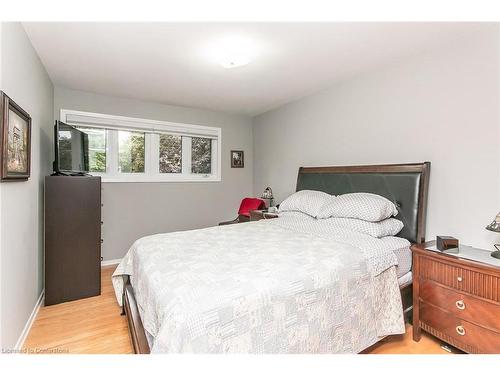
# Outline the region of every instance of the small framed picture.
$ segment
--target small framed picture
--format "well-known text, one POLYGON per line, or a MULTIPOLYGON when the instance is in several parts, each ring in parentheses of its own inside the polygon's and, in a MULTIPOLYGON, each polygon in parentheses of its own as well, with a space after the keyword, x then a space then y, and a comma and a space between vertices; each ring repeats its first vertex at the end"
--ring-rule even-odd
POLYGON ((238 151, 232 150, 230 151, 231 155, 231 168, 244 168, 244 151, 238 151))
POLYGON ((1 116, 0 121, 0 167, 1 171, 0 176, 0 181, 20 181, 27 180, 30 176, 31 137, 31 116, 13 101, 4 93, 0 91, 0 112, 1 116))

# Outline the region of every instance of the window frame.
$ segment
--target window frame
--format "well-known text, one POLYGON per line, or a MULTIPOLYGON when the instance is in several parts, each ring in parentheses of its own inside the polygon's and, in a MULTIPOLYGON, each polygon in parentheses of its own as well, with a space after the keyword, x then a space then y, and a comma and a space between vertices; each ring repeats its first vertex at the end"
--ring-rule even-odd
POLYGON ((223 179, 221 175, 222 157, 222 133, 221 128, 137 118, 61 109, 60 114, 60 120, 70 125, 91 128, 104 128, 112 131, 106 131, 106 173, 98 172, 88 172, 94 176, 100 176, 103 182, 115 182, 119 183, 128 182, 219 182, 223 179), (143 131, 145 135, 145 173, 122 173, 118 171, 118 151, 118 130, 139 132, 143 131), (182 173, 159 173, 159 133, 163 133, 182 136, 182 173), (197 174, 191 173, 192 137, 212 138, 211 174, 197 174))

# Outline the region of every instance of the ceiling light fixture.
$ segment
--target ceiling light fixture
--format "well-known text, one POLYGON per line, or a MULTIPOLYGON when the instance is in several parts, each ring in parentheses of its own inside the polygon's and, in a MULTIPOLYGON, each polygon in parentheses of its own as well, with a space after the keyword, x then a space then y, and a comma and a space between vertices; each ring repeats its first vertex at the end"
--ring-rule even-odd
POLYGON ((239 67, 249 64, 257 55, 257 49, 255 44, 250 39, 239 36, 231 36, 218 40, 207 46, 205 54, 212 62, 228 69, 239 67))
POLYGON ((234 55, 232 56, 228 56, 224 58, 221 58, 220 65, 225 68, 228 69, 246 65, 252 60, 247 56, 242 55, 236 56, 238 55, 234 55))

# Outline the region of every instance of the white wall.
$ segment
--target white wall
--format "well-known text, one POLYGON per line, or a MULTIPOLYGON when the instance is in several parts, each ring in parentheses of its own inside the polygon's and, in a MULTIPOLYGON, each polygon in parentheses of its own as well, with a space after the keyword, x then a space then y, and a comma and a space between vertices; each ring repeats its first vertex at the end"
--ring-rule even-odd
POLYGON ((1 208, 0 231, 1 255, 0 263, 1 267, 1 348, 13 349, 38 299, 43 287, 43 178, 49 171, 50 151, 52 147, 51 135, 53 119, 53 86, 45 70, 30 43, 20 23, 2 23, 1 68, 2 79, 0 88, 32 116, 31 178, 26 182, 9 182, 1 183, 1 191, 0 204, 1 208))
POLYGON ((103 183, 102 200, 104 205, 102 211, 104 224, 102 253, 105 260, 121 258, 136 239, 154 233, 193 229, 216 225, 221 221, 234 219, 241 199, 252 194, 253 186, 252 119, 248 117, 184 107, 167 105, 115 97, 106 96, 56 87, 54 102, 54 116, 59 119, 60 109, 69 109, 150 119, 222 127, 222 182, 166 183, 103 183), (230 149, 245 150, 245 169, 230 168, 230 149))
POLYGON ((377 72, 373 72, 339 84, 325 91, 284 106, 254 118, 254 192, 259 193, 267 186, 271 186, 279 202, 294 191, 298 168, 304 166, 368 164, 432 161, 427 220, 427 238, 431 239, 440 234, 457 236, 463 243, 490 248, 500 237, 483 229, 500 209, 500 159, 499 30, 489 25, 479 39, 464 40, 377 72))

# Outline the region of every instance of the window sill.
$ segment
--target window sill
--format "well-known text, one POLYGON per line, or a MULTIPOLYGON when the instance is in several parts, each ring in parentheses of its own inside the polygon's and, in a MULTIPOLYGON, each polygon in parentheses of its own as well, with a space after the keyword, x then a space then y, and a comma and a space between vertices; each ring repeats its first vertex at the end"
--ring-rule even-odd
POLYGON ((217 182, 221 182, 221 177, 211 178, 198 178, 192 179, 194 178, 178 179, 165 179, 143 178, 112 178, 102 177, 101 183, 204 183, 217 182))

